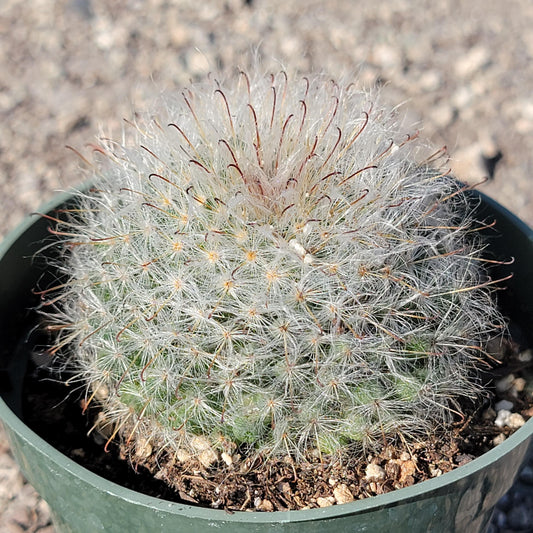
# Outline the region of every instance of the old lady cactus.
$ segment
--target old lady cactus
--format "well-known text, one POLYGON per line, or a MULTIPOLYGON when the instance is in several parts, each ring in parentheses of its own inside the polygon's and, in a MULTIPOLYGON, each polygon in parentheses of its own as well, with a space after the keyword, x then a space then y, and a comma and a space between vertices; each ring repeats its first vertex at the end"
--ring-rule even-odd
POLYGON ((462 398, 478 394, 475 371, 487 359, 482 347, 500 319, 491 298, 491 281, 482 271, 481 247, 464 192, 446 172, 435 168, 436 156, 424 160, 416 136, 399 133, 394 111, 388 111, 370 94, 322 77, 289 80, 285 74, 253 79, 242 73, 229 83, 205 82, 163 101, 156 115, 132 126, 132 134, 121 143, 103 140, 97 150, 106 156, 95 167, 92 191, 78 194, 78 203, 52 231, 62 236, 65 253, 60 267, 70 280, 62 288, 43 293, 56 309, 48 315, 50 329, 59 332, 52 354, 60 354, 76 372, 71 381, 86 385, 86 402, 99 401, 102 425, 109 425, 110 438, 118 435, 136 444, 140 455, 168 451, 180 458, 203 455, 204 463, 211 464, 221 451, 299 456, 351 453, 393 437, 416 438, 451 420, 462 398))

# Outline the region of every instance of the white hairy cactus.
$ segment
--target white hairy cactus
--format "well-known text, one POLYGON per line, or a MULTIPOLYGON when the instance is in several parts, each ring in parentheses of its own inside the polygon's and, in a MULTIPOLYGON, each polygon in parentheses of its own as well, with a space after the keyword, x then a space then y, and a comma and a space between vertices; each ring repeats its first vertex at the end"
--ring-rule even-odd
POLYGON ((121 143, 103 140, 98 150, 107 157, 96 168, 91 192, 77 194, 78 202, 57 229, 66 248, 62 269, 70 280, 53 298, 57 309, 48 316, 59 335, 52 353, 64 353, 87 389, 87 402, 97 399, 114 435, 143 443, 142 450, 167 451, 183 456, 235 450, 278 455, 339 454, 401 435, 411 440, 451 420, 461 397, 474 397, 479 393, 474 371, 487 359, 482 347, 500 321, 481 259, 482 249, 464 191, 446 172, 435 168, 438 153, 424 160, 417 138, 398 131, 396 113, 381 106, 376 96, 322 77, 288 79, 285 74, 253 79, 242 73, 226 84, 208 80, 164 101, 153 117, 132 126, 133 134, 121 143))

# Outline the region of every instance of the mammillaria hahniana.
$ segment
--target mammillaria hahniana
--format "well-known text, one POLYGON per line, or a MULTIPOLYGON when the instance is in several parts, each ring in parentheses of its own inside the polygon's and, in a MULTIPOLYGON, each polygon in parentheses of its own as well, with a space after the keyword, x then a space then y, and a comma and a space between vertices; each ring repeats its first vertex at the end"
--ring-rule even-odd
POLYGON ((501 321, 491 297, 491 281, 483 271, 482 245, 464 189, 437 164, 439 152, 428 158, 416 137, 398 131, 397 113, 382 106, 376 95, 322 76, 289 79, 285 74, 253 78, 241 73, 226 83, 207 80, 162 101, 155 115, 130 125, 132 134, 121 142, 103 140, 97 150, 106 156, 96 165, 90 192, 79 192, 77 205, 53 231, 61 235, 65 251, 61 268, 69 279, 63 287, 45 295, 55 302, 47 319, 58 336, 52 353, 62 353, 76 372, 70 382, 85 384, 88 404, 97 399, 113 439, 117 435, 136 444, 140 455, 168 451, 182 457, 208 455, 207 464, 235 452, 298 456, 355 453, 401 434, 407 440, 423 436, 451 419, 461 397, 475 397, 479 392, 475 370, 487 360, 483 345, 501 321))

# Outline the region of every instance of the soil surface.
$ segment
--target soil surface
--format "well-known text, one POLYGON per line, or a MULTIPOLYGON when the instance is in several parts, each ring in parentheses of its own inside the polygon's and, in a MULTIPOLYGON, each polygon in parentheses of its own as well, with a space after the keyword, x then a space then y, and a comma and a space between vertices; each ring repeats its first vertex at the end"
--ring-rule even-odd
MULTIPOLYGON (((187 0, 121 0, 110 2, 103 0, 2 0, 0 10, 0 115, 2 122, 0 141, 0 236, 12 228, 22 217, 53 196, 54 192, 80 182, 79 161, 64 145, 88 152, 87 146, 102 127, 104 135, 119 136, 122 118, 131 118, 133 108, 142 109, 161 91, 179 87, 212 71, 248 67, 258 56, 264 70, 326 71, 333 76, 355 72, 365 85, 382 84, 391 103, 404 102, 410 119, 424 121, 422 133, 438 147, 447 144, 455 174, 464 181, 474 182, 485 175, 491 179, 481 188, 533 225, 533 103, 530 96, 533 83, 533 3, 529 0, 448 0, 442 3, 425 0, 386 0, 379 2, 300 0, 206 0, 195 4, 187 0)), ((46 504, 24 481, 11 457, 5 436, 0 426, 0 533, 38 532, 53 533, 46 504)), ((515 489, 501 502, 490 532, 533 530, 533 468, 526 467, 515 489)))

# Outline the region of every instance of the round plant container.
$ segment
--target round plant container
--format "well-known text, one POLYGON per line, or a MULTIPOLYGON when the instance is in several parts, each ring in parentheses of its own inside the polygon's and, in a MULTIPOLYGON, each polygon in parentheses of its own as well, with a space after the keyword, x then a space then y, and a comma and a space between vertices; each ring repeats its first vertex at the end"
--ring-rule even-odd
MULTIPOLYGON (((120 486, 89 471, 61 453, 40 437, 25 424, 22 396, 22 384, 31 350, 25 334, 35 318, 32 308, 36 302, 32 290, 40 279, 54 275, 39 251, 48 237, 49 220, 33 215, 9 234, 0 247, 0 322, 3 334, 0 343, 0 414, 13 452, 25 477, 49 504, 57 532, 79 533, 139 531, 148 532, 170 531, 177 532, 227 531, 232 533, 275 532, 335 533, 372 531, 377 532, 481 532, 485 530, 497 501, 511 486, 521 467, 532 452, 533 418, 501 444, 469 463, 441 476, 403 489, 351 503, 319 509, 279 512, 228 512, 161 500, 120 486)), ((497 276, 514 273, 500 299, 505 312, 528 333, 533 319, 533 286, 530 273, 533 262, 533 231, 507 210, 483 194, 473 193, 474 198, 480 198, 479 217, 498 222, 489 235, 491 249, 496 257, 514 258, 514 264, 498 266, 497 276)), ((68 202, 70 196, 64 193, 42 209, 42 213, 50 212, 68 202)))

